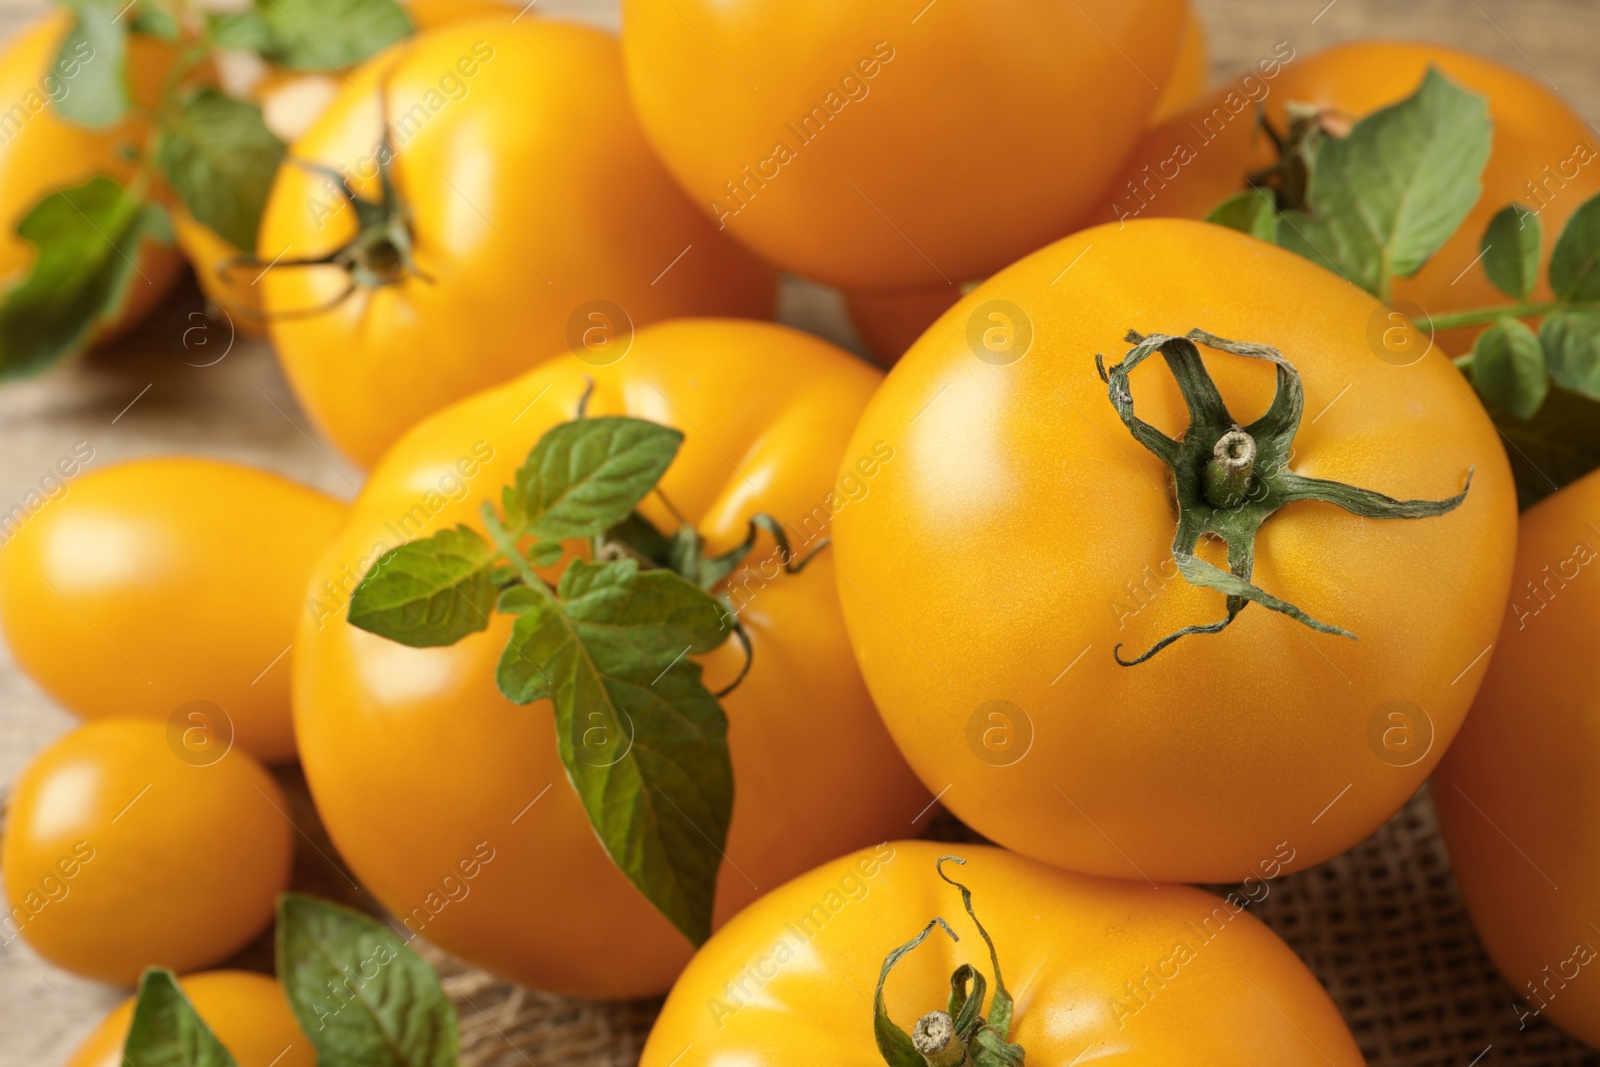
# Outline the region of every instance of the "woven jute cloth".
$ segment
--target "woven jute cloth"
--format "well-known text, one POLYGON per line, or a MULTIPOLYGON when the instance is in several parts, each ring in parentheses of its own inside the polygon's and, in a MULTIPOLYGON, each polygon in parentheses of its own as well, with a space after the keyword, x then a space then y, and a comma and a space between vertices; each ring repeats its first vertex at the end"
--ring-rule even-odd
MULTIPOLYGON (((1600 1067, 1600 1057, 1537 1017, 1523 1026, 1515 993, 1497 974, 1477 938, 1461 900, 1426 787, 1391 820, 1358 847, 1315 868, 1272 881, 1266 894, 1253 882, 1249 909, 1287 942, 1329 991, 1372 1067, 1600 1067)), ((661 1001, 600 1002, 553 996, 497 980, 418 938, 413 944, 436 967, 459 1012, 464 1065, 474 1067, 633 1067, 661 1001)), ((295 866, 298 887, 372 908, 343 869, 318 822, 301 778, 293 770, 280 773, 303 838, 295 866)), ((928 836, 955 841, 981 840, 950 816, 933 823, 928 836)), ((270 971, 270 938, 264 938, 240 963, 270 971)))

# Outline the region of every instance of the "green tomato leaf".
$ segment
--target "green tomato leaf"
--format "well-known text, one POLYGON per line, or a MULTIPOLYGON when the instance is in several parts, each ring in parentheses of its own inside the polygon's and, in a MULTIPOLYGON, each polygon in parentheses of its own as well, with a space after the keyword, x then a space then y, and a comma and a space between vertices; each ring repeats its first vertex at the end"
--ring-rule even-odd
POLYGON ((70 89, 54 103, 58 113, 70 122, 94 128, 109 127, 121 121, 129 107, 126 73, 126 23, 119 18, 123 5, 111 0, 76 0, 68 5, 75 11, 74 24, 58 49, 56 71, 76 70, 69 83, 70 89))
POLYGON ((1550 376, 1539 337, 1527 325, 1513 318, 1503 317, 1479 335, 1474 344, 1472 360, 1472 377, 1474 385, 1487 402, 1523 420, 1530 418, 1539 410, 1549 392, 1550 376))
POLYGON ((177 41, 180 35, 180 26, 176 17, 166 3, 153 0, 143 0, 133 17, 131 28, 134 32, 168 41, 177 41))
POLYGON ((350 68, 413 32, 411 21, 395 0, 256 0, 251 11, 214 20, 219 45, 255 51, 270 61, 295 70, 332 70, 350 68))
POLYGON ((38 254, 24 279, 9 290, 0 304, 0 381, 31 375, 87 349, 98 326, 119 314, 131 285, 150 283, 138 274, 139 247, 142 240, 170 241, 170 226, 163 210, 133 197, 107 177, 95 177, 82 185, 49 194, 17 224, 17 234, 35 246, 38 254))
POLYGON ((723 710, 701 683, 699 665, 686 657, 718 647, 726 637, 720 605, 707 593, 669 570, 640 571, 633 559, 595 564, 576 559, 564 574, 555 598, 536 589, 517 594, 515 606, 522 607, 496 677, 502 692, 518 704, 549 697, 554 703, 560 757, 596 832, 614 862, 652 904, 697 946, 709 936, 716 876, 731 814, 733 786, 723 710))
POLYGON ((157 163, 191 215, 238 249, 253 253, 261 214, 273 179, 287 147, 265 127, 260 108, 207 87, 191 93, 181 102, 177 119, 164 128, 156 148, 157 163))
POLYGON ((515 532, 531 533, 546 541, 596 537, 627 519, 635 506, 654 488, 674 458, 684 436, 679 431, 647 421, 623 417, 584 418, 556 426, 539 439, 505 495, 506 524, 515 532))
POLYGON ((356 587, 349 604, 348 621, 353 625, 411 647, 433 647, 453 644, 467 635, 487 628, 489 613, 496 603, 497 593, 493 579, 497 549, 465 525, 439 531, 431 537, 403 544, 383 554, 356 587))
POLYGON ((443 992, 435 972, 384 925, 364 915, 309 896, 290 893, 279 898, 277 929, 277 970, 286 995, 305 1034, 316 1049, 319 1067, 458 1067, 459 1043, 456 1010, 443 992))
POLYGON ((1317 145, 1308 191, 1309 211, 1287 212, 1279 236, 1283 246, 1334 270, 1372 294, 1385 298, 1391 278, 1414 275, 1462 224, 1481 193, 1480 176, 1490 152, 1491 124, 1484 97, 1460 89, 1431 66, 1419 89, 1408 99, 1374 112, 1355 124, 1348 136, 1323 138, 1317 145))
POLYGON ((1551 388, 1543 405, 1531 419, 1524 421, 1493 412, 1497 426, 1508 442, 1507 451, 1517 489, 1519 506, 1525 509, 1552 493, 1600 467, 1600 402, 1558 386, 1551 388))
POLYGON ((225 50, 250 52, 264 54, 272 50, 274 45, 272 30, 253 10, 237 12, 208 12, 209 38, 215 47, 225 50))
POLYGON ((1600 311, 1558 311, 1544 318, 1539 337, 1550 373, 1558 385, 1583 395, 1600 399, 1600 311))
POLYGON ((563 544, 558 541, 538 541, 528 550, 527 559, 534 568, 546 568, 554 566, 562 557, 565 551, 563 544))
POLYGON ((1480 245, 1484 270, 1492 283, 1503 292, 1517 301, 1526 301, 1536 285, 1542 244, 1542 225, 1537 214, 1517 204, 1510 204, 1497 213, 1487 226, 1480 245))
POLYGON ((1229 197, 1211 211, 1206 221, 1245 233, 1265 241, 1276 243, 1280 224, 1280 216, 1272 195, 1265 190, 1253 188, 1229 197))
POLYGON ((1573 302, 1587 302, 1600 301, 1600 196, 1596 196, 1579 207, 1565 224, 1552 251, 1549 267, 1549 276, 1552 289, 1561 300, 1573 302))
POLYGON ((171 971, 151 967, 141 977, 133 1017, 123 1049, 123 1062, 141 1067, 236 1067, 235 1060, 193 1008, 171 971))

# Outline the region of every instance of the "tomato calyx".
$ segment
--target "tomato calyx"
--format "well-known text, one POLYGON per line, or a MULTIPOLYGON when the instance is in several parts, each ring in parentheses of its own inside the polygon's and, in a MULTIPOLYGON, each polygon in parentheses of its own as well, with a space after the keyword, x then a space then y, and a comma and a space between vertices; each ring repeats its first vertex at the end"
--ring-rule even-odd
POLYGON ((1284 505, 1309 499, 1329 503, 1358 516, 1376 519, 1417 519, 1444 515, 1463 503, 1473 478, 1470 468, 1462 492, 1442 500, 1398 500, 1368 489, 1298 474, 1289 469, 1294 437, 1303 415, 1304 397, 1298 373, 1276 348, 1260 344, 1230 341, 1195 328, 1184 336, 1154 334, 1147 337, 1130 330, 1124 339, 1135 346, 1109 372, 1100 353, 1095 360, 1102 380, 1108 384, 1110 400, 1133 438, 1168 465, 1179 517, 1171 551, 1178 570, 1189 583, 1225 594, 1226 616, 1218 622, 1181 627, 1132 660, 1123 660, 1118 642, 1112 656, 1124 667, 1142 663, 1185 635, 1220 633, 1252 601, 1317 631, 1355 639, 1350 631, 1316 620, 1294 604, 1275 597, 1251 583, 1255 537, 1265 520, 1284 505), (1258 420, 1242 428, 1233 418, 1201 358, 1197 345, 1274 364, 1277 388, 1269 408, 1258 420), (1137 365, 1157 351, 1162 355, 1177 382, 1189 412, 1190 424, 1179 440, 1170 438, 1136 416, 1128 376, 1137 365), (1202 536, 1218 539, 1227 544, 1228 571, 1199 558, 1195 551, 1202 536))
POLYGON ((318 306, 270 315, 248 312, 270 320, 316 316, 338 307, 360 289, 397 285, 413 277, 430 284, 435 280, 418 266, 414 256, 415 242, 410 207, 398 192, 392 176, 396 156, 387 109, 387 80, 379 87, 379 107, 382 132, 374 150, 380 189, 378 198, 372 200, 359 194, 344 173, 324 164, 292 158, 286 162, 326 180, 342 206, 355 212, 356 233, 348 242, 323 255, 298 259, 277 259, 267 263, 252 255, 241 255, 224 266, 225 271, 247 266, 270 270, 331 266, 344 270, 350 283, 332 299, 318 306))
POLYGON ((900 959, 920 945, 938 927, 954 941, 961 940, 941 916, 931 920, 915 938, 891 951, 882 964, 874 998, 874 1031, 878 1049, 889 1067, 1023 1067, 1024 1048, 1008 1042, 1015 1004, 1004 983, 995 944, 975 913, 970 889, 943 872, 944 862, 966 865, 965 858, 944 855, 936 863, 937 876, 960 891, 964 907, 988 948, 996 986, 987 1018, 982 1014, 987 996, 987 982, 981 970, 964 963, 952 972, 947 1009, 930 1011, 919 1018, 909 1035, 890 1019, 884 1000, 884 988, 890 973, 900 959))
POLYGON ((1272 165, 1246 175, 1246 188, 1263 190, 1271 194, 1279 211, 1303 209, 1307 204, 1312 168, 1318 142, 1325 137, 1341 137, 1348 134, 1353 124, 1351 116, 1338 110, 1291 101, 1286 106, 1288 123, 1281 133, 1261 106, 1257 107, 1256 123, 1272 143, 1279 157, 1272 165))

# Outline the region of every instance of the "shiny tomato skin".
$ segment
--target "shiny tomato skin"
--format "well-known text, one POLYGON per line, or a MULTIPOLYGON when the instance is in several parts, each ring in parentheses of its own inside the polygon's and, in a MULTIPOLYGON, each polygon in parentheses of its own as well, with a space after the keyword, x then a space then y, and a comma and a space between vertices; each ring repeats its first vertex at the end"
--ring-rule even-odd
POLYGON ((847 289, 905 290, 977 279, 1070 230, 1137 138, 1176 54, 1183 20, 1183 0, 1087 0, 1067 6, 1036 0, 900 0, 875 4, 767 3, 756 0, 626 0, 623 5, 623 43, 632 95, 648 137, 697 205, 769 261, 794 272, 847 289))
MULTIPOLYGON (((660 489, 719 552, 744 539, 750 514, 764 510, 788 524, 798 552, 815 547, 838 500, 846 510, 874 491, 871 477, 837 475, 845 442, 881 375, 861 361, 811 336, 774 325, 732 320, 679 320, 642 329, 625 356, 605 367, 562 356, 434 415, 401 439, 376 468, 344 532, 320 563, 296 648, 295 715, 297 739, 313 797, 336 845, 361 880, 410 929, 487 969, 535 987, 574 995, 620 997, 664 992, 690 955, 690 946, 623 877, 601 848, 558 759, 550 704, 512 705, 495 688, 494 669, 509 634, 509 617, 447 648, 411 649, 356 629, 344 619, 345 594, 384 548, 459 522, 481 529, 481 502, 496 499, 544 431, 573 417, 586 386, 594 383, 589 415, 627 414, 678 427, 687 437, 660 489)), ((895 752, 852 661, 834 586, 832 548, 824 548, 799 575, 764 574, 772 549, 764 534, 747 569, 735 572, 728 587, 755 646, 752 673, 721 703, 728 716, 735 787, 734 814, 717 889, 716 922, 808 865, 895 833, 925 810, 930 799, 895 752)), ((713 692, 733 681, 744 657, 731 640, 702 661, 713 692)), ((664 529, 676 524, 653 496, 642 507, 664 529)))
MULTIPOLYGON (((1091 229, 1043 250, 990 279, 944 315, 896 366, 864 415, 852 447, 883 438, 907 461, 887 468, 867 502, 839 514, 834 539, 846 619, 870 689, 903 754, 947 807, 985 837, 1028 856, 1087 873, 1201 883, 1237 880, 1287 840, 1301 869, 1343 851, 1374 830, 1416 791, 1457 730, 1484 670, 1505 598, 1516 532, 1515 496, 1497 434, 1458 371, 1436 350, 1406 368, 1378 359, 1367 334, 1382 305, 1305 260, 1222 227, 1181 220, 1143 220, 1091 229), (1254 584, 1359 638, 1322 634, 1253 603, 1223 633, 1186 636, 1139 666, 1119 666, 1177 629, 1224 617, 1222 595, 1186 583, 1171 561, 1175 522, 1163 464, 1134 440, 1113 409, 1094 358, 1122 359, 1125 331, 1185 333, 1196 326, 1224 338, 1275 345, 1300 372, 1306 399, 1291 469, 1408 499, 1451 497, 1474 472, 1464 504, 1440 518, 1367 521, 1320 502, 1295 503, 1267 518, 1256 540, 1254 584), (996 312, 992 301, 1009 301, 1011 318, 1031 321, 1031 348, 1006 365, 972 340, 996 312), (1417 755, 1381 743, 1392 701, 1416 707, 1417 755)), ((1273 384, 1271 365, 1209 350, 1202 355, 1234 417, 1249 420, 1267 407, 1273 384)), ((1132 375, 1137 415, 1171 436, 1187 424, 1171 373, 1155 358, 1132 375)), ((1226 566, 1218 543, 1205 543, 1200 556, 1226 566)))
MULTIPOLYGON (((651 153, 630 111, 616 39, 595 29, 529 17, 513 22, 494 15, 445 25, 397 45, 359 70, 291 152, 298 159, 349 169, 362 195, 378 196, 374 143, 379 129, 378 84, 387 79, 390 122, 395 134, 394 182, 409 209, 418 275, 376 288, 363 287, 328 311, 305 314, 338 299, 351 280, 338 266, 274 268, 261 280, 273 339, 290 382, 309 415, 346 455, 366 468, 410 425, 449 402, 500 382, 600 331, 617 336, 662 318, 691 313, 770 317, 776 293, 773 273, 713 228, 683 196, 651 153)), ((281 168, 264 215, 258 250, 261 259, 315 257, 344 245, 354 235, 354 211, 341 210, 325 179, 296 166, 281 168)))
POLYGON ((994 978, 987 951, 955 889, 936 877, 938 858, 952 853, 969 861, 944 871, 971 888, 975 912, 993 938, 1016 1010, 1010 1041, 1024 1046, 1027 1064, 1111 1062, 1128 1067, 1358 1067, 1364 1060, 1328 995, 1290 949, 1243 907, 1272 887, 1259 879, 1225 901, 1190 887, 1101 879, 1059 871, 993 847, 899 840, 834 860, 780 887, 741 913, 706 945, 674 987, 644 1050, 640 1067, 692 1067, 728 1063, 760 1067, 876 1067, 883 1062, 873 1039, 871 998, 885 955, 920 931, 935 916, 943 916, 962 940, 956 944, 937 930, 895 966, 885 989, 889 1017, 908 1032, 922 1014, 946 1006, 951 971, 965 962, 994 978))
MULTIPOLYGON (((238 1067, 316 1067, 316 1053, 297 1023, 277 980, 249 972, 220 970, 180 976, 179 985, 199 1015, 233 1057, 238 1067)), ((133 1019, 134 998, 130 997, 99 1022, 70 1058, 66 1067, 123 1067, 122 1048, 133 1019)))
MULTIPOLYGON (((10 277, 32 265, 35 247, 15 233, 16 224, 45 197, 102 173, 126 185, 133 175, 134 165, 126 153, 139 147, 149 132, 146 123, 134 116, 105 130, 94 130, 69 122, 56 113, 50 94, 71 93, 74 84, 57 65, 59 49, 73 22, 68 9, 59 7, 31 23, 0 49, 0 99, 7 102, 9 118, 0 133, 0 277, 10 277), (27 115, 19 125, 14 116, 27 115)), ((181 273, 182 259, 175 250, 147 240, 141 245, 137 272, 130 281, 124 305, 95 335, 98 342, 108 341, 141 321, 168 293, 181 273)), ((136 35, 130 38, 127 65, 132 95, 139 104, 150 108, 173 57, 168 47, 152 38, 136 35)))
POLYGON ((198 700, 195 744, 224 743, 230 728, 239 745, 270 763, 294 758, 289 702, 290 646, 303 605, 305 578, 344 520, 345 506, 335 499, 267 472, 222 461, 174 457, 143 459, 81 474, 62 483, 64 492, 18 523, 7 515, 7 539, 0 551, 0 623, 20 667, 67 709, 84 718, 131 715, 167 722, 181 707, 198 700))
MULTIPOLYGON (((1216 205, 1245 186, 1245 175, 1275 161, 1271 142, 1255 128, 1253 98, 1262 98, 1268 118, 1282 130, 1289 101, 1306 103, 1360 117, 1412 95, 1431 64, 1462 87, 1487 97, 1494 128, 1492 154, 1483 176, 1483 193, 1462 227, 1412 279, 1396 279, 1392 295, 1434 314, 1507 303, 1481 268, 1473 267, 1485 228, 1493 215, 1513 201, 1538 209, 1544 240, 1541 263, 1545 263, 1563 224, 1579 206, 1600 192, 1600 148, 1593 130, 1565 101, 1538 80, 1478 56, 1437 45, 1395 41, 1366 41, 1336 46, 1311 56, 1294 56, 1269 79, 1256 70, 1248 86, 1236 81, 1220 87, 1186 111, 1145 134, 1084 224, 1136 217, 1203 217, 1216 205), (1179 165, 1181 145, 1188 145, 1193 157, 1179 165)), ((1469 350, 1476 328, 1443 332, 1434 341, 1454 356, 1469 350)), ((1552 298, 1542 270, 1532 300, 1552 298)))
POLYGON ((1433 777, 1432 796, 1460 889, 1485 947, 1518 999, 1507 1006, 1525 1026, 1541 1015, 1587 1044, 1600 1047, 1600 990, 1588 975, 1595 967, 1600 938, 1591 923, 1600 902, 1600 781, 1594 771, 1600 756, 1600 602, 1593 573, 1600 541, 1593 522, 1600 513, 1600 475, 1591 474, 1523 512, 1511 593, 1489 670, 1466 724, 1433 777))
POLYGON ((112 984, 132 985, 147 966, 165 966, 181 973, 221 962, 249 943, 271 920, 276 895, 288 887, 293 834, 281 789, 259 763, 238 747, 209 764, 180 758, 165 723, 115 717, 88 723, 63 736, 36 756, 14 784, 1 855, 8 906, 6 935, 18 934, 49 963, 79 975, 112 984))

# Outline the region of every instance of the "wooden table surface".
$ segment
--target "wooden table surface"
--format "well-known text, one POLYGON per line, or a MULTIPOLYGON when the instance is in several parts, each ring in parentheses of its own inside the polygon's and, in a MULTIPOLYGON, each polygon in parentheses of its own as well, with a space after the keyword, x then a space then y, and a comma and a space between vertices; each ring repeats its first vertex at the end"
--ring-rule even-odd
MULTIPOLYGON (((196 453, 257 464, 345 497, 355 494, 361 476, 312 432, 288 392, 265 344, 230 340, 225 327, 203 325, 191 290, 112 351, 0 392, 0 511, 11 507, 80 440, 94 447, 92 470, 140 455, 196 453)), ((1600 118, 1600 69, 1592 55, 1600 36, 1600 3, 1591 0, 1298 0, 1196 0, 1208 32, 1214 80, 1224 78, 1288 41, 1302 56, 1342 40, 1379 36, 1432 40, 1481 52, 1556 87, 1586 118, 1600 118)), ((0 1067, 46 1067, 63 1062, 71 1049, 126 991, 102 987, 46 966, 18 940, 0 949, 0 1067)), ((11 780, 33 753, 75 722, 18 672, 0 645, 0 782, 11 780)), ((835 293, 792 281, 784 288, 783 319, 854 347, 835 293)), ((613 0, 540 0, 536 9, 548 16, 576 17, 615 29, 618 14, 613 0)), ((46 6, 39 0, 0 0, 0 38, 46 6)))

